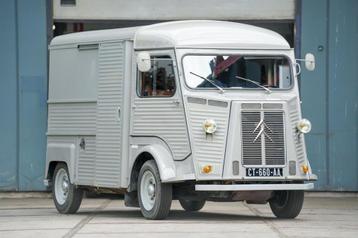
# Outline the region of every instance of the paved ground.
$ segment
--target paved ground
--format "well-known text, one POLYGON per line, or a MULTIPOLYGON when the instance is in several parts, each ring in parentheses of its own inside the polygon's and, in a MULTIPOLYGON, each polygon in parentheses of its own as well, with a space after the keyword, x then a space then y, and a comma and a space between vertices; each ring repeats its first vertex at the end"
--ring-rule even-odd
POLYGON ((130 238, 134 237, 179 238, 203 237, 207 238, 234 237, 248 237, 252 238, 261 237, 269 238, 274 237, 353 237, 358 238, 358 198, 326 198, 308 197, 305 202, 304 209, 298 218, 293 220, 279 220, 273 217, 267 205, 249 205, 242 203, 208 203, 200 213, 185 213, 177 202, 173 203, 171 213, 167 220, 159 221, 149 221, 142 218, 139 209, 125 208, 122 200, 99 199, 85 199, 78 214, 74 215, 61 215, 57 213, 51 200, 47 198, 34 198, 0 199, 0 237, 83 237, 87 238, 94 237, 123 237, 130 238))

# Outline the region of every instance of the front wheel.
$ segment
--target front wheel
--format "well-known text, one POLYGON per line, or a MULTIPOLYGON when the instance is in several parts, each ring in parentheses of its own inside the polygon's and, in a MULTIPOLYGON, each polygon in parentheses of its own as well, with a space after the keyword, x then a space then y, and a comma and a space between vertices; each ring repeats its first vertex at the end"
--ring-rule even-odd
POLYGON ((154 220, 163 219, 169 214, 171 204, 172 200, 172 184, 162 183, 161 181, 159 171, 154 160, 149 160, 143 164, 139 174, 138 183, 138 196, 140 208, 142 213, 145 218, 154 220))
POLYGON ((269 201, 270 206, 272 211, 276 217, 281 218, 294 218, 298 216, 302 208, 304 199, 304 192, 302 191, 276 191, 273 198, 269 201))
POLYGON ((55 205, 57 209, 60 213, 67 214, 72 214, 77 212, 79 208, 82 201, 83 195, 83 190, 76 188, 76 186, 70 182, 68 170, 66 165, 62 163, 56 165, 53 177, 53 183, 52 194, 55 205))
POLYGON ((188 212, 192 212, 201 210, 204 206, 206 201, 204 200, 191 200, 179 199, 180 204, 184 210, 188 212))

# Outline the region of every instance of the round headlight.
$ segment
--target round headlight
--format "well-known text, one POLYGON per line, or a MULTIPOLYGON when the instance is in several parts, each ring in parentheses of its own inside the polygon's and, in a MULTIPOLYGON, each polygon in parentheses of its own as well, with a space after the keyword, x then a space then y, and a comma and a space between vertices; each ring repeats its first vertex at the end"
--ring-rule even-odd
POLYGON ((297 124, 297 128, 300 133, 304 133, 305 134, 310 132, 311 130, 311 125, 310 121, 306 119, 304 119, 300 120, 297 124))
POLYGON ((216 123, 215 121, 211 119, 207 119, 206 121, 205 119, 203 126, 205 133, 210 134, 214 133, 216 131, 217 127, 216 123))

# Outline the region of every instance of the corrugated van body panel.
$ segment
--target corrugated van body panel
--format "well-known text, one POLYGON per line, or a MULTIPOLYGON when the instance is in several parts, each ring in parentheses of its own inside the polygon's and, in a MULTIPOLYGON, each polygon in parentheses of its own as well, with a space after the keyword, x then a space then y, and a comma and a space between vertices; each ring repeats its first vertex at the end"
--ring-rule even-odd
POLYGON ((77 102, 73 103, 49 103, 48 108, 48 135, 95 135, 96 131, 96 102, 82 102, 80 103, 77 102))
POLYGON ((52 143, 61 144, 76 144, 77 138, 78 137, 70 136, 48 136, 47 139, 47 144, 54 144, 52 143))
POLYGON ((207 104, 205 99, 205 104, 199 103, 192 103, 188 102, 187 106, 192 145, 195 168, 198 179, 204 179, 207 177, 210 179, 221 178, 222 176, 224 162, 226 142, 229 119, 230 104, 226 102, 218 102, 221 106, 207 104), (211 119, 215 121, 217 125, 217 129, 215 133, 211 135, 205 133, 203 126, 205 119, 211 119), (201 168, 206 165, 213 165, 213 172, 208 175, 201 173, 201 168))
POLYGON ((288 102, 288 107, 290 111, 289 114, 289 118, 290 118, 293 135, 293 141, 295 142, 296 150, 297 161, 301 164, 305 164, 307 159, 306 151, 303 136, 299 136, 299 134, 296 127, 298 122, 301 118, 301 114, 299 110, 299 106, 296 98, 288 102))
POLYGON ((134 103, 135 107, 133 111, 133 124, 132 133, 133 135, 148 136, 155 136, 159 137, 167 143, 173 154, 175 160, 181 160, 190 154, 190 148, 186 123, 184 111, 182 103, 175 103, 177 99, 178 95, 173 96, 175 97, 165 98, 167 97, 155 98, 148 97, 144 98, 135 98, 134 103))
POLYGON ((96 150, 95 177, 95 186, 112 187, 120 187, 121 151, 121 118, 124 115, 119 115, 119 110, 122 106, 123 100, 123 88, 125 65, 125 46, 124 42, 116 42, 114 43, 104 43, 100 44, 99 49, 98 71, 99 73, 97 97, 97 107, 96 150))
POLYGON ((77 176, 78 184, 85 185, 94 185, 95 164, 96 148, 96 137, 94 136, 86 136, 88 137, 79 138, 78 144, 82 142, 80 141, 84 138, 85 144, 84 148, 79 148, 79 154, 77 164, 77 176))
POLYGON ((74 176, 75 180, 74 183, 82 185, 94 185, 94 172, 95 160, 96 144, 96 140, 95 136, 74 136, 66 135, 64 136, 48 136, 47 141, 48 144, 74 144, 76 147, 76 160, 74 164, 76 168, 74 176), (80 148, 79 144, 83 138, 85 142, 84 148, 80 148))

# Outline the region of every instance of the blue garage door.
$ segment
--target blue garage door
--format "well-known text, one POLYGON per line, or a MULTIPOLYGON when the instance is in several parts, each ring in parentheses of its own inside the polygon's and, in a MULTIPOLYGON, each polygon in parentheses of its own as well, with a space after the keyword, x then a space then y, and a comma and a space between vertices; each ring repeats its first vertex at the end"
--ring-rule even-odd
POLYGON ((303 70, 301 80, 301 90, 303 101, 303 111, 305 116, 313 121, 313 131, 307 138, 308 154, 314 170, 319 175, 319 180, 316 184, 319 190, 358 191, 358 43, 358 1, 352 0, 320 0, 314 1, 302 0, 302 48, 301 52, 303 57, 308 51, 314 53, 316 57, 316 71, 310 72, 303 70))
POLYGON ((0 123, 0 190, 44 190, 43 182, 46 141, 46 120, 47 78, 47 32, 48 28, 47 19, 47 0, 4 0, 1 1, 0 14, 1 33, 0 42, 0 106, 1 110, 0 123))

